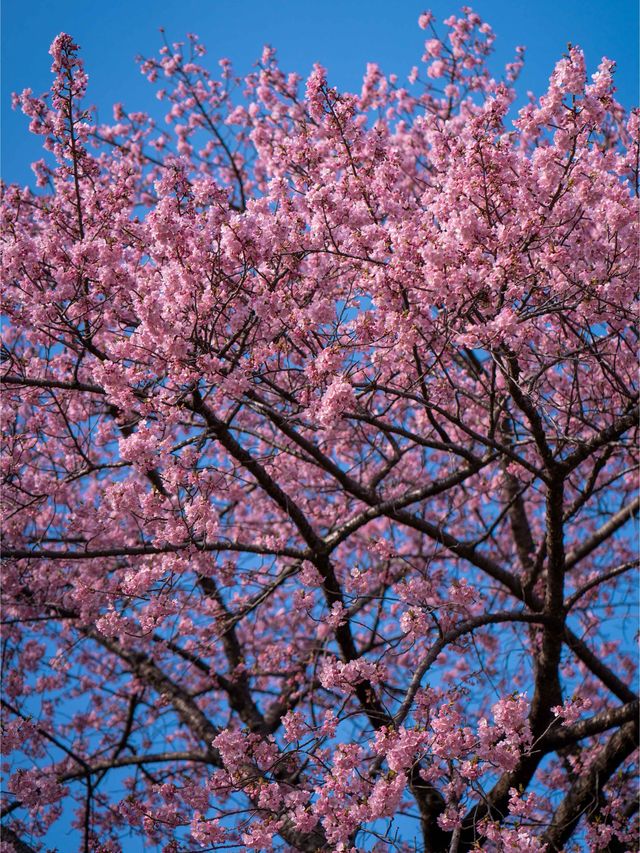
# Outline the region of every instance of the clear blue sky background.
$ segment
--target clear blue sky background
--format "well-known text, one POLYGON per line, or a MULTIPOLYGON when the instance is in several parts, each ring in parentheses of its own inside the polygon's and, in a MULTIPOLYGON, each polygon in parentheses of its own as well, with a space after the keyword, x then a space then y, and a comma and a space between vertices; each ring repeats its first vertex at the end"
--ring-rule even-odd
MULTIPOLYGON (((424 35, 416 23, 418 15, 430 6, 440 20, 459 9, 461 3, 450 0, 311 0, 114 0, 100 3, 89 0, 2 0, 2 127, 1 174, 5 181, 31 182, 30 162, 40 156, 40 140, 28 134, 26 118, 10 109, 10 93, 30 86, 39 95, 50 83, 48 47, 57 32, 67 31, 80 43, 90 78, 89 100, 99 106, 102 118, 110 120, 112 102, 123 101, 127 109, 152 110, 158 108, 150 88, 133 63, 136 53, 153 54, 160 45, 159 26, 166 27, 170 40, 179 40, 189 31, 197 32, 206 43, 212 64, 222 55, 231 58, 239 71, 248 71, 266 42, 276 47, 285 70, 295 70, 305 75, 316 60, 328 67, 331 81, 342 89, 357 89, 367 61, 377 61, 385 71, 405 75, 419 59, 424 35)), ((584 47, 591 72, 604 54, 618 62, 619 99, 628 107, 638 104, 638 0, 477 0, 470 5, 497 31, 497 64, 509 61, 517 44, 528 47, 526 68, 519 85, 524 98, 527 89, 541 94, 554 64, 570 42, 584 47)))

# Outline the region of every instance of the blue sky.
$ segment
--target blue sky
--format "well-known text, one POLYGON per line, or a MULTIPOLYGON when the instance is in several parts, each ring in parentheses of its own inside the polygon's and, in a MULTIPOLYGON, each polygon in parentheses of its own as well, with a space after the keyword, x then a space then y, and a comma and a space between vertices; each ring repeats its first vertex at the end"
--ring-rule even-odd
MULTIPOLYGON (((231 58, 239 71, 248 71, 266 42, 277 48, 284 69, 306 74, 316 60, 328 67, 332 83, 344 89, 356 89, 368 61, 377 61, 385 71, 405 75, 419 59, 424 35, 416 23, 419 14, 430 6, 440 20, 459 9, 461 3, 450 0, 293 0, 114 0, 106 4, 80 0, 2 0, 2 130, 1 173, 4 181, 31 182, 30 162, 40 156, 40 140, 29 135, 25 117, 10 110, 10 93, 31 86, 37 95, 48 88, 50 81, 48 47, 58 31, 67 31, 80 43, 90 78, 89 101, 98 105, 103 120, 110 120, 112 103, 122 100, 128 110, 152 110, 156 104, 151 88, 139 73, 133 57, 138 53, 153 54, 160 45, 159 27, 164 25, 171 40, 180 40, 189 31, 197 32, 206 44, 212 64, 222 55, 231 58)), ((570 42, 585 48, 589 70, 594 70, 603 54, 618 62, 619 99, 628 107, 638 103, 638 5, 636 0, 479 0, 471 4, 497 31, 497 68, 511 59, 516 44, 527 45, 527 64, 519 85, 523 97, 528 89, 541 94, 554 64, 570 42)))

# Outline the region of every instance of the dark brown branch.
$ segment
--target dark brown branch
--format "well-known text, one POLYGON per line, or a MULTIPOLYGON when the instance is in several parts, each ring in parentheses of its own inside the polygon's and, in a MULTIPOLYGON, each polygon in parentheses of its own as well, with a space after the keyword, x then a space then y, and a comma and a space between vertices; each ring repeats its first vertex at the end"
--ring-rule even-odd
POLYGON ((561 728, 555 728, 542 737, 540 741, 534 744, 534 749, 541 749, 545 751, 557 751, 580 740, 599 734, 610 729, 620 726, 637 718, 640 707, 640 701, 636 700, 618 707, 603 711, 591 717, 561 728))
POLYGON ((295 503, 270 476, 262 465, 233 437, 228 426, 216 416, 204 402, 197 389, 193 394, 193 403, 192 410, 203 418, 211 434, 229 453, 240 464, 253 476, 265 492, 291 520, 295 525, 309 547, 316 553, 324 553, 326 548, 322 540, 314 530, 305 516, 295 503))
POLYGON ((286 556, 296 559, 307 559, 307 552, 288 547, 269 548, 247 543, 227 542, 204 542, 200 543, 188 541, 177 545, 168 544, 160 546, 147 545, 141 546, 124 546, 120 548, 108 548, 89 550, 77 550, 55 551, 44 549, 34 549, 30 550, 10 548, 3 548, 1 555, 3 559, 35 559, 68 560, 82 560, 96 558, 126 557, 175 553, 191 548, 204 552, 235 552, 268 555, 286 556))
POLYGON ((0 840, 12 844, 16 853, 35 853, 35 850, 21 839, 11 828, 3 825, 0 829, 0 840))
POLYGON ((231 671, 228 677, 217 677, 229 697, 229 703, 232 708, 251 731, 263 734, 267 734, 267 727, 264 718, 253 699, 247 674, 241 666, 243 659, 242 649, 235 630, 235 624, 229 620, 230 614, 218 589, 213 579, 200 575, 198 579, 198 584, 205 595, 215 601, 221 613, 220 621, 220 635, 224 651, 231 671))
POLYGON ((125 648, 114 638, 110 638, 94 630, 86 630, 86 635, 102 646, 122 659, 141 680, 170 702, 179 718, 196 737, 204 744, 212 762, 219 767, 223 766, 219 752, 211 745, 219 733, 219 729, 209 720, 189 694, 159 669, 157 665, 143 653, 125 648))
POLYGON ((105 390, 98 386, 79 382, 70 382, 52 379, 47 379, 29 378, 7 374, 0 377, 0 382, 7 385, 13 385, 23 387, 29 387, 47 389, 58 389, 83 392, 104 395, 106 394, 105 390))
POLYGON ((626 413, 618 418, 614 423, 600 432, 559 463, 565 473, 569 473, 600 448, 618 439, 638 423, 638 414, 635 401, 626 413))
POLYGON ((612 735, 585 772, 574 781, 569 791, 553 816, 551 825, 542 838, 543 843, 549 844, 549 850, 560 851, 565 843, 571 836, 577 824, 583 815, 589 816, 590 810, 597 809, 601 791, 617 768, 635 751, 638 745, 638 721, 636 719, 627 723, 612 735))
POLYGON ((640 507, 640 497, 636 497, 632 502, 617 512, 590 537, 577 548, 567 554, 567 559, 566 564, 568 569, 573 567, 608 539, 619 529, 636 513, 640 507))
POLYGON ((425 657, 416 669, 402 704, 394 716, 393 721, 396 727, 402 724, 410 712, 413 700, 420 687, 422 679, 428 670, 445 648, 463 636, 481 627, 511 622, 518 622, 532 624, 542 624, 550 620, 546 614, 509 611, 481 615, 464 621, 444 635, 434 643, 425 657))
POLYGON ((604 684, 623 702, 627 703, 635 701, 638 697, 631 688, 615 675, 588 646, 565 625, 564 634, 564 640, 566 644, 597 678, 604 684))
POLYGON ((639 559, 635 559, 624 563, 612 569, 597 576, 576 591, 567 601, 565 605, 566 610, 570 611, 577 601, 591 590, 604 583, 617 577, 638 566, 639 559))
POLYGON ((91 763, 86 769, 61 774, 57 779, 61 782, 82 778, 89 774, 104 774, 107 770, 130 766, 137 766, 154 763, 179 762, 189 762, 211 764, 217 767, 210 754, 191 751, 179 751, 175 752, 157 753, 124 756, 91 763))

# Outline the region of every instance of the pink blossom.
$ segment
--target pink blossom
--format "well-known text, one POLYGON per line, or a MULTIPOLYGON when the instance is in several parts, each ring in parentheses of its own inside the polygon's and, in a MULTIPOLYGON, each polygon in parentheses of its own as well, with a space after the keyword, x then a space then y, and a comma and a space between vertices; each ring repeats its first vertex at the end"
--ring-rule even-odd
POLYGON ((423 13, 419 16, 418 23, 421 29, 426 29, 429 25, 434 19, 434 15, 429 11, 423 13))

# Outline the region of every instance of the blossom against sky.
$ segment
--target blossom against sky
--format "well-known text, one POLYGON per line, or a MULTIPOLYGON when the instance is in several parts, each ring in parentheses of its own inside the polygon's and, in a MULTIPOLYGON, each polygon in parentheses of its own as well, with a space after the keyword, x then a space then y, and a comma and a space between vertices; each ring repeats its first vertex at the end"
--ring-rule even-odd
MULTIPOLYGON (((377 62, 386 73, 408 74, 422 48, 423 34, 417 26, 418 15, 429 6, 439 20, 459 10, 461 4, 452 0, 347 0, 304 2, 293 0, 226 2, 222 0, 149 0, 96 4, 75 0, 30 0, 28 16, 23 3, 7 0, 2 5, 2 132, 1 171, 4 181, 31 182, 30 163, 40 156, 39 139, 29 135, 24 116, 11 110, 10 94, 29 86, 38 94, 50 86, 49 44, 60 31, 69 32, 80 45, 90 79, 87 99, 99 107, 101 120, 110 121, 112 103, 123 100, 127 109, 147 111, 155 107, 149 90, 134 61, 136 54, 154 54, 160 43, 159 28, 164 26, 171 41, 184 38, 187 32, 197 32, 208 49, 210 63, 223 56, 231 58, 240 73, 250 70, 267 42, 277 49, 282 67, 306 75, 317 60, 328 69, 331 82, 342 89, 359 90, 367 62, 377 62)), ((554 64, 570 42, 584 48, 590 74, 604 55, 617 61, 618 98, 626 107, 638 103, 638 7, 634 0, 537 0, 478 0, 470 5, 493 26, 496 36, 495 73, 511 58, 517 44, 527 46, 526 63, 518 88, 522 99, 528 89, 538 95, 544 91, 554 64)))

